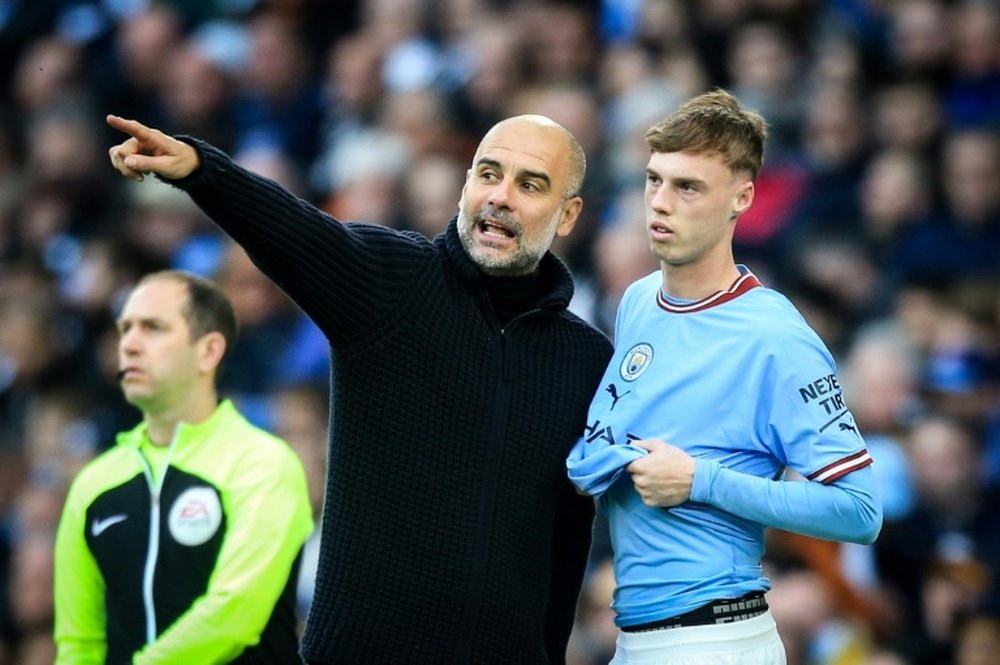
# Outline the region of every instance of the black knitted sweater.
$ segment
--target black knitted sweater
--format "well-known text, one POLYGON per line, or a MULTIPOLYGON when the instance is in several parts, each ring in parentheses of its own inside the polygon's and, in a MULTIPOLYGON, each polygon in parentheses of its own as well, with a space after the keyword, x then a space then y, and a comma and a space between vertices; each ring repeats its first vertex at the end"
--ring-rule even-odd
POLYGON ((184 136, 200 153, 203 168, 177 184, 324 330, 332 349, 331 425, 321 547, 315 595, 300 651, 308 662, 328 664, 562 664, 587 557, 593 514, 592 501, 574 493, 566 477, 565 456, 584 428, 587 408, 612 351, 607 338, 566 309, 574 288, 568 270, 551 252, 542 259, 538 298, 501 328, 479 271, 460 245, 454 219, 435 240, 374 225, 342 224, 265 179, 241 169, 215 148, 184 136))

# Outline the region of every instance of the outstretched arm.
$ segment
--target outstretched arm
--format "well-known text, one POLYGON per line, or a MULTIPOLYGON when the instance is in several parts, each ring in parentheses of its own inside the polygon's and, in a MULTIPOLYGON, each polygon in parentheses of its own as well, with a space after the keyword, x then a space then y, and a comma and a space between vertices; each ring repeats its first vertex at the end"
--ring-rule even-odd
POLYGON ((150 173, 185 192, 229 236, 244 248, 255 264, 306 312, 335 346, 344 346, 359 340, 367 340, 373 327, 397 314, 410 301, 411 289, 420 288, 416 274, 423 269, 434 255, 433 245, 414 233, 407 234, 379 225, 343 224, 276 183, 240 167, 220 150, 190 137, 174 138, 139 122, 109 115, 107 123, 130 137, 109 150, 112 166, 125 176, 139 181, 150 173))
POLYGON ((156 129, 148 127, 137 121, 125 119, 114 115, 108 115, 105 120, 113 128, 128 134, 130 138, 110 149, 109 153, 113 167, 125 176, 140 182, 148 172, 169 180, 177 180, 188 176, 200 167, 200 159, 196 150, 188 144, 173 138, 156 129))

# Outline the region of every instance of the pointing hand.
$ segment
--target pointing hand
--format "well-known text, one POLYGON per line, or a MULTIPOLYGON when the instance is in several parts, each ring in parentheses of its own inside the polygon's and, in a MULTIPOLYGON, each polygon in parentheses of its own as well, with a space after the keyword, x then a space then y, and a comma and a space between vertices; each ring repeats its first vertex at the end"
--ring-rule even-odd
POLYGON ((188 144, 177 140, 156 129, 150 128, 134 120, 129 120, 113 115, 107 115, 106 122, 113 128, 130 135, 130 138, 110 149, 109 153, 113 167, 125 176, 141 182, 145 174, 152 173, 168 180, 180 179, 189 175, 200 167, 200 159, 196 150, 188 144))

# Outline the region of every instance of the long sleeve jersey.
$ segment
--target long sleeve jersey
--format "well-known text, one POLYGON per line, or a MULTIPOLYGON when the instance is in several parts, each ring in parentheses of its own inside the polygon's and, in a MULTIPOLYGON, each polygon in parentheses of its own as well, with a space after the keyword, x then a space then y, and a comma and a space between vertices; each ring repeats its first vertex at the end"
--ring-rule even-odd
POLYGON ((118 437, 117 445, 88 464, 73 481, 60 522, 55 549, 56 665, 163 665, 175 663, 284 665, 298 660, 294 598, 296 562, 313 525, 303 467, 290 446, 247 422, 227 399, 205 422, 179 425, 168 450, 156 450, 148 440, 144 423, 118 437))
POLYGON ((541 664, 563 662, 589 546, 593 512, 592 500, 577 495, 565 477, 565 456, 585 425, 587 406, 612 350, 606 337, 567 310, 573 283, 565 266, 550 252, 540 262, 540 294, 526 310, 501 327, 477 267, 461 247, 454 221, 434 240, 376 225, 342 223, 237 165, 212 147, 188 138, 200 153, 202 167, 177 183, 311 317, 331 343, 332 367, 328 472, 315 594, 301 651, 309 663, 541 664))
POLYGON ((614 551, 617 586, 614 603, 618 625, 630 626, 678 615, 715 600, 737 597, 770 588, 761 568, 765 527, 771 526, 827 539, 871 542, 879 531, 882 517, 865 442, 847 408, 829 351, 785 297, 763 285, 743 267, 741 276, 729 289, 702 300, 683 304, 670 301, 661 292, 662 275, 658 272, 638 281, 624 294, 616 323, 616 351, 592 403, 587 429, 567 460, 569 475, 580 488, 598 497, 599 505, 607 512, 614 551), (660 439, 683 449, 696 459, 690 500, 669 509, 645 506, 624 467, 647 452, 629 443, 636 439, 660 439), (778 481, 785 467, 795 470, 810 482, 778 481))

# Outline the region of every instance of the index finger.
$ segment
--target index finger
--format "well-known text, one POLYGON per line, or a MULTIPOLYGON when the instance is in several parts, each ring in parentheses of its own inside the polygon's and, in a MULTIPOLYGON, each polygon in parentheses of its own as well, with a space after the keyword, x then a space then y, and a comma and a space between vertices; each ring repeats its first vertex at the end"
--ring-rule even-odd
POLYGON ((629 441, 629 444, 643 449, 650 453, 659 446, 662 445, 662 442, 654 439, 643 440, 637 439, 635 440, 629 441))
POLYGON ((128 134, 140 140, 152 138, 153 132, 150 128, 135 120, 126 119, 109 113, 106 117, 107 124, 113 128, 128 134))

